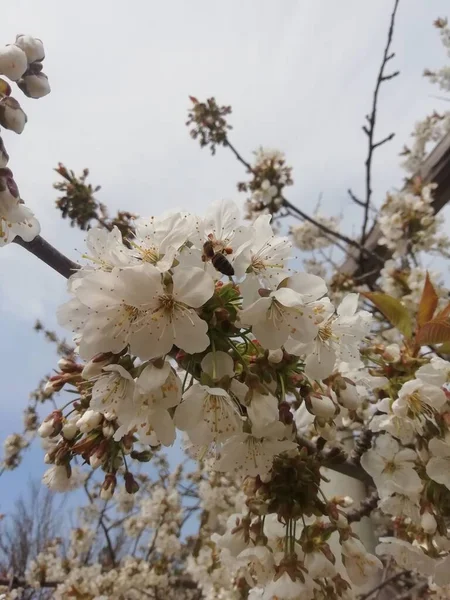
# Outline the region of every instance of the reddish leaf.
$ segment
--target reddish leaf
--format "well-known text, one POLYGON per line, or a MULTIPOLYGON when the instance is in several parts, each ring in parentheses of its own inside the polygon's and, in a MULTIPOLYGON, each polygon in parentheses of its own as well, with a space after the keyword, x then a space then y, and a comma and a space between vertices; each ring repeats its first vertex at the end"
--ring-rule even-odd
POLYGON ((420 329, 417 335, 416 342, 420 345, 432 345, 450 342, 450 321, 435 319, 423 325, 420 329))
POLYGON ((436 315, 434 320, 445 320, 449 318, 450 314, 450 304, 449 304, 436 315))
POLYGON ((411 317, 407 309, 403 306, 399 300, 387 294, 379 292, 367 292, 362 294, 365 297, 371 301, 393 326, 399 330, 406 338, 411 338, 413 327, 411 317))
POLYGON ((438 296, 432 283, 427 272, 424 286, 420 302, 418 311, 417 320, 419 327, 421 327, 432 319, 438 304, 438 296))

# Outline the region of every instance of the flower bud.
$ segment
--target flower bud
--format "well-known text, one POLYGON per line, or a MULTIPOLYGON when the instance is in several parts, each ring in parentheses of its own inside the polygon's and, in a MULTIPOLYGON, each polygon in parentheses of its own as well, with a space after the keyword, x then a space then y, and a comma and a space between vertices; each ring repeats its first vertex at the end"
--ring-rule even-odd
POLYGON ((90 456, 89 461, 90 465, 93 469, 97 469, 99 467, 103 464, 103 456, 101 456, 99 457, 98 455, 94 453, 94 454, 90 456))
POLYGON ((398 344, 391 344, 386 347, 382 356, 387 362, 396 362, 400 360, 401 353, 398 344))
POLYGON ((84 379, 88 380, 101 374, 104 366, 110 364, 113 355, 110 353, 103 353, 94 357, 94 358, 87 362, 82 371, 81 374, 84 379))
POLYGON ((76 422, 72 420, 72 421, 66 423, 62 428, 62 434, 65 439, 69 441, 73 439, 77 435, 78 429, 77 425, 76 427, 76 422))
POLYGON ((101 488, 100 495, 103 500, 107 500, 111 499, 114 493, 117 481, 114 473, 108 473, 105 477, 104 481, 101 488))
POLYGON ((20 106, 18 101, 11 97, 5 97, 0 100, 0 124, 5 128, 13 131, 18 134, 22 133, 23 130, 27 121, 27 116, 20 106))
POLYGON ((47 452, 44 456, 44 463, 47 464, 52 464, 53 462, 52 456, 48 453, 47 452))
POLYGON ((280 363, 283 359, 283 352, 280 348, 276 350, 270 350, 268 354, 268 359, 270 363, 276 364, 280 363))
POLYGON ((135 494, 139 490, 139 486, 131 472, 126 472, 124 476, 125 484, 125 488, 128 494, 135 494))
POLYGON ((427 511, 425 511, 422 516, 421 519, 421 526, 425 533, 430 534, 434 534, 437 528, 437 524, 436 520, 434 516, 431 512, 427 511))
POLYGON ((114 428, 111 423, 104 422, 102 429, 103 436, 106 438, 110 438, 113 437, 114 433, 114 428))
POLYGON ((43 44, 41 40, 30 35, 25 35, 21 34, 16 36, 15 45, 21 49, 25 53, 28 63, 32 63, 36 61, 42 61, 45 57, 45 53, 43 44))
POLYGON ((9 196, 10 199, 11 195, 14 199, 19 199, 20 196, 19 191, 12 172, 9 168, 0 168, 0 195, 4 194, 9 196))
POLYGON ((0 48, 0 74, 4 75, 14 82, 20 79, 27 69, 28 65, 28 62, 26 54, 21 48, 14 44, 13 44, 0 48))
POLYGON ((336 413, 336 407, 331 398, 326 396, 322 396, 310 395, 309 402, 310 406, 308 407, 312 413, 316 416, 326 418, 324 419, 329 419, 334 417, 336 413))
POLYGON ((80 372, 82 369, 82 365, 76 363, 74 360, 65 358, 64 357, 58 360, 58 368, 64 373, 73 373, 80 372))
POLYGON ((34 99, 38 99, 43 97, 49 94, 51 90, 50 85, 48 81, 48 77, 43 73, 38 73, 36 74, 31 74, 25 76, 17 82, 18 86, 26 96, 34 99))
POLYGON ((9 160, 9 156, 4 145, 2 138, 0 136, 0 168, 4 169, 7 165, 9 160))
POLYGON ((87 433, 94 429, 99 425, 103 418, 102 414, 93 410, 89 409, 77 420, 76 425, 82 433, 87 433))
POLYGON ((346 387, 339 390, 339 401, 341 405, 349 410, 356 410, 360 404, 359 397, 356 386, 346 381, 346 387))
POLYGON ((43 438, 49 437, 53 432, 54 427, 53 426, 53 421, 51 420, 44 420, 38 429, 38 435, 43 438))

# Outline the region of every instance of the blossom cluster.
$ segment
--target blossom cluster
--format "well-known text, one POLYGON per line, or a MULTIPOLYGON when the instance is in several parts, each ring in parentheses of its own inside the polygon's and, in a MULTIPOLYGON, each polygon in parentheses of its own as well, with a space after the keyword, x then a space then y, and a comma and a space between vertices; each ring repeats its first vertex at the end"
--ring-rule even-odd
POLYGON ((252 178, 249 182, 242 182, 238 183, 238 190, 252 193, 246 204, 247 213, 246 218, 253 220, 262 214, 277 214, 283 204, 283 198, 284 188, 293 184, 292 173, 292 167, 286 164, 286 159, 284 153, 278 150, 261 147, 254 152, 255 158, 250 170, 252 178))
MULTIPOLYGON (((306 221, 302 223, 290 227, 290 232, 295 246, 301 250, 306 251, 326 248, 333 245, 333 239, 326 235, 318 226, 306 221)), ((327 216, 315 213, 314 218, 317 222, 334 231, 337 231, 340 223, 340 218, 333 216, 327 216)))
POLYGON ((411 250, 418 251, 429 251, 440 252, 447 256, 450 245, 450 241, 447 235, 439 232, 439 227, 443 222, 442 217, 435 215, 432 203, 435 184, 422 185, 420 181, 416 181, 413 189, 408 189, 394 193, 388 194, 387 198, 381 208, 378 223, 382 233, 380 243, 386 245, 393 253, 394 258, 403 256, 411 250))
MULTIPOLYGON (((127 493, 136 493, 140 485, 129 469, 125 457, 138 461, 148 461, 154 447, 174 444, 177 429, 185 433, 191 456, 201 459, 207 456, 214 471, 254 480, 261 498, 244 519, 250 529, 259 530, 266 510, 284 523, 285 552, 272 565, 269 578, 253 576, 251 587, 268 588, 265 598, 276 597, 269 580, 277 581, 283 572, 298 587, 308 571, 303 553, 295 551, 295 531, 304 515, 321 514, 335 523, 328 528, 335 531, 340 508, 320 501, 319 457, 306 456, 296 436, 292 400, 310 414, 317 431, 334 430, 334 417, 346 409, 345 381, 338 394, 332 389, 342 362, 349 368, 361 366, 359 346, 370 330, 371 314, 358 310, 358 294, 348 294, 336 309, 328 298, 326 282, 314 275, 292 272, 288 266, 292 243, 273 234, 269 215, 261 215, 250 225, 240 225, 239 209, 232 201, 214 203, 204 217, 178 212, 136 221, 134 237, 123 240, 119 230, 89 229, 87 236, 87 263, 70 277, 68 289, 73 298, 59 309, 59 323, 72 330, 80 357, 86 362, 68 359, 60 363, 61 371, 48 382, 55 391, 71 384, 79 395, 62 410, 54 410, 38 429, 47 444, 46 462, 52 464, 43 481, 59 492, 71 486, 72 464, 79 457, 105 474, 100 497, 107 499, 114 496, 118 474, 123 476, 127 493), (286 501, 283 485, 286 468, 297 472, 296 487, 305 498, 286 501), (313 476, 315 486, 304 496, 303 485, 313 476), (263 499, 264 510, 256 505, 263 499)), ((342 541, 357 540, 347 522, 342 541)), ((341 583, 340 575, 333 585, 339 590, 348 588, 350 575, 341 583)), ((376 559, 361 559, 364 564, 380 565, 376 559)), ((260 544, 259 537, 251 534, 251 546, 260 544)), ((137 533, 141 527, 137 521, 132 527, 137 533)))
MULTIPOLYGON (((47 77, 42 71, 42 62, 45 57, 44 48, 41 40, 28 35, 17 35, 15 43, 0 48, 0 74, 15 82, 23 93, 30 98, 40 98, 51 92, 47 77)), ((20 198, 19 191, 11 170, 7 168, 9 157, 2 139, 0 137, 0 247, 12 241, 17 235, 26 241, 30 241, 39 234, 40 227, 31 210, 24 205, 20 198)), ((10 84, 4 79, 0 78, 0 125, 6 129, 11 130, 18 134, 22 133, 27 121, 27 116, 16 99, 11 96, 12 90, 10 84)))

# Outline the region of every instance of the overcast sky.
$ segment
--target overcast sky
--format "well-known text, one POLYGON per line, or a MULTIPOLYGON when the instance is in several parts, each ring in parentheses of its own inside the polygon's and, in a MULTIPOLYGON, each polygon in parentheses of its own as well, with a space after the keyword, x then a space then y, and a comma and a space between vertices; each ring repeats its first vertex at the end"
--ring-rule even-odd
MULTIPOLYGON (((220 103, 233 105, 232 140, 246 157, 260 145, 283 149, 294 168, 295 185, 288 191, 290 200, 312 211, 319 194, 323 194, 322 207, 327 213, 344 212, 350 226, 359 222, 358 208, 350 203, 345 191, 351 186, 356 193, 362 188, 366 140, 360 128, 370 105, 376 75, 383 51, 393 0, 282 0, 229 0, 225 3, 202 0, 133 1, 99 0, 56 1, 15 0, 6 4, 2 13, 1 42, 12 43, 17 33, 29 33, 44 40, 47 56, 44 65, 53 93, 37 102, 16 94, 30 119, 21 137, 6 131, 4 139, 23 198, 41 220, 43 237, 76 260, 84 238, 62 221, 54 208, 53 169, 60 160, 77 171, 89 166, 93 182, 103 185, 98 197, 113 210, 120 208, 147 215, 178 207, 201 211, 214 199, 237 197, 235 183, 243 178, 242 167, 223 149, 213 158, 191 140, 184 125, 189 94, 202 98, 214 95, 220 103)), ((41 375, 53 368, 55 354, 31 329, 36 317, 55 329, 55 309, 65 298, 65 281, 18 246, 0 249, 0 314, 2 321, 0 419, 0 439, 21 428, 21 412, 29 393, 41 375)), ((422 76, 423 69, 441 67, 447 59, 431 21, 446 14, 448 1, 403 0, 400 4, 393 48, 397 55, 391 66, 402 74, 381 89, 379 138, 396 131, 396 139, 380 151, 375 161, 374 198, 379 203, 388 188, 401 185, 403 175, 397 156, 416 122, 434 108, 444 109, 448 106, 431 96, 438 93, 422 76)), ((42 454, 37 450, 26 459, 22 473, 4 474, 1 480, 0 512, 6 511, 29 477, 42 471, 42 454)))

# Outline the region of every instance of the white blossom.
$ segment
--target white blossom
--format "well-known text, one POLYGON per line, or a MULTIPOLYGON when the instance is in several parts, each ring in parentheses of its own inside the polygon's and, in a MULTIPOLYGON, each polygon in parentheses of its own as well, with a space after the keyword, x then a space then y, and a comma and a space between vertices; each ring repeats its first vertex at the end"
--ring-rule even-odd
POLYGON ((422 486, 421 480, 414 468, 417 455, 414 450, 407 448, 402 449, 400 445, 394 438, 386 434, 377 437, 373 448, 364 453, 361 458, 361 464, 366 471, 371 475, 375 482, 378 490, 381 496, 390 493, 390 484, 393 483, 397 486, 402 487, 405 492, 416 493, 421 490, 422 486))

